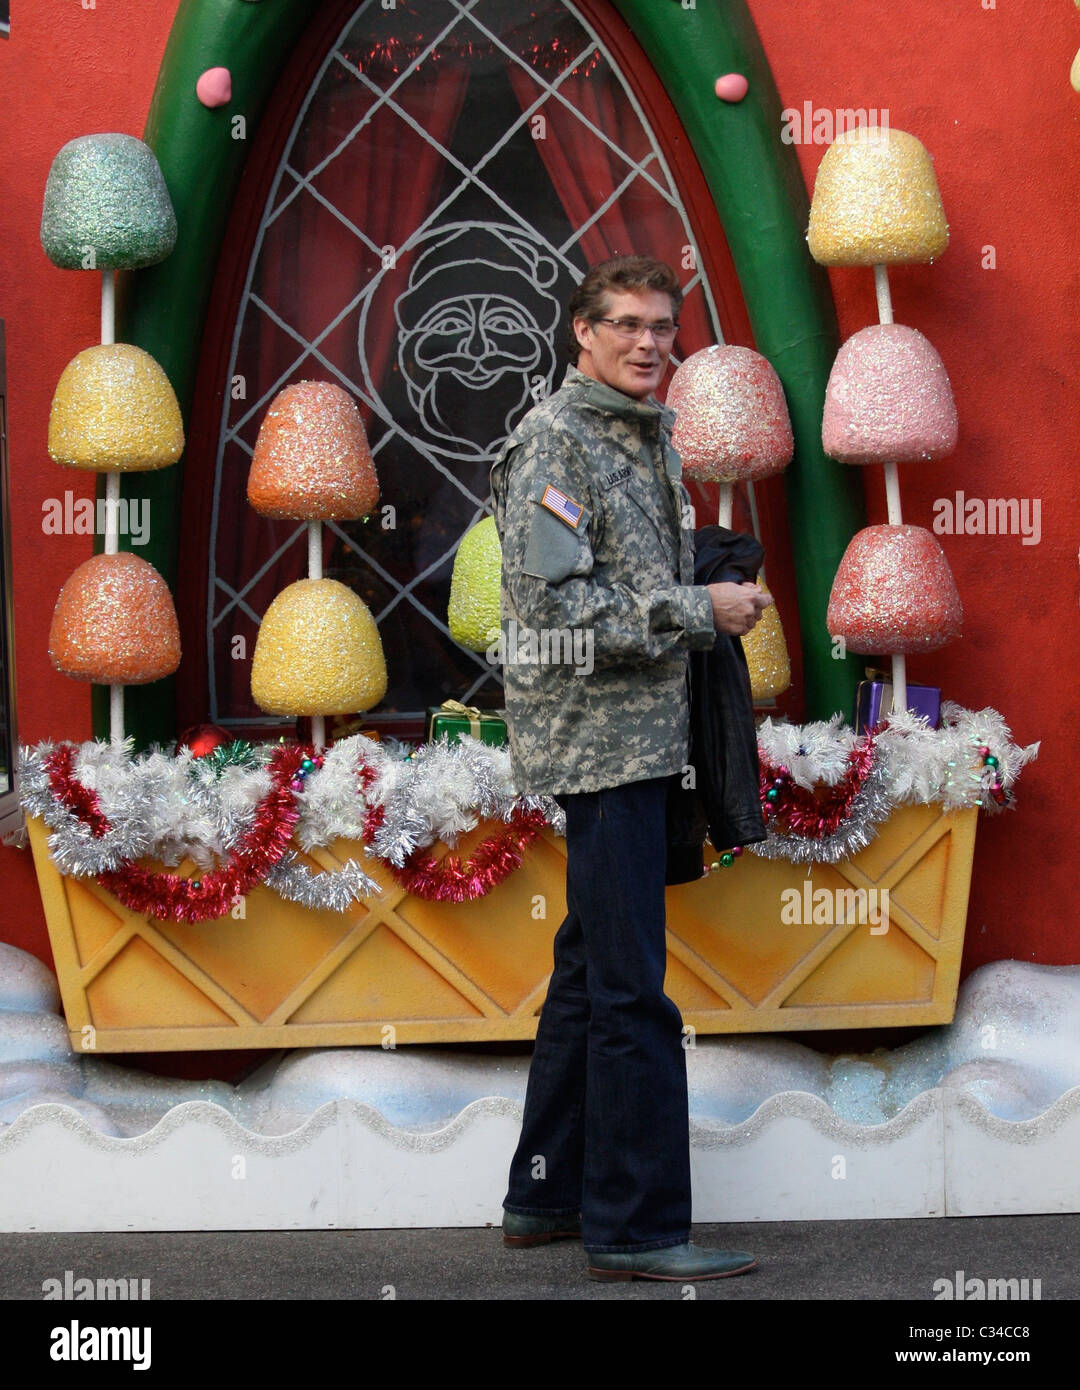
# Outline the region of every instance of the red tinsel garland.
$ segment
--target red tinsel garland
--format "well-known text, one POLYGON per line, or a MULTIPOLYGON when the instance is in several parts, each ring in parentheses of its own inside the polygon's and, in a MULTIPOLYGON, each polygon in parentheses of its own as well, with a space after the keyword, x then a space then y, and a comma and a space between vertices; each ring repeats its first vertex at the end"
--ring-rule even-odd
POLYGON ((88 825, 95 839, 103 837, 110 828, 108 820, 101 811, 96 793, 82 785, 74 775, 74 763, 75 749, 72 744, 62 744, 51 753, 45 764, 52 793, 60 803, 73 811, 84 824, 88 825))
MULTIPOLYGON (((266 877, 288 849, 299 816, 292 783, 302 762, 314 753, 308 745, 289 745, 276 749, 269 765, 272 787, 257 809, 254 823, 231 853, 227 863, 197 879, 185 879, 174 873, 149 871, 132 860, 96 876, 98 882, 132 910, 158 919, 195 922, 219 918, 266 877)), ((482 896, 503 881, 522 863, 524 852, 547 820, 541 810, 515 812, 510 822, 485 839, 466 862, 451 852, 438 861, 425 851, 415 851, 401 868, 390 867, 397 881, 413 893, 428 900, 462 902, 482 896)), ((82 785, 74 774, 74 748, 64 744, 50 757, 48 768, 51 791, 101 838, 111 828, 94 792, 82 785)), ((383 806, 370 807, 363 824, 363 838, 367 843, 385 818, 383 806)), ((358 784, 364 794, 379 775, 374 767, 362 762, 358 770, 358 784)))
POLYGON ((820 790, 809 790, 795 783, 786 767, 771 764, 758 750, 761 770, 759 788, 763 808, 773 831, 813 838, 825 838, 835 833, 850 816, 852 806, 874 765, 877 747, 871 737, 848 753, 848 769, 836 785, 820 790), (777 795, 770 799, 769 790, 775 790, 777 795))
MULTIPOLYGON (((415 895, 431 901, 468 902, 484 895, 507 878, 523 862, 524 852, 547 821, 542 811, 514 811, 509 823, 484 839, 469 858, 463 861, 452 851, 438 861, 425 851, 415 851, 401 868, 390 866, 397 883, 415 895)), ((372 831, 376 828, 382 818, 373 813, 367 821, 372 831)))
MULTIPOLYGON (((97 875, 97 881, 133 911, 163 920, 200 921, 219 918, 266 877, 287 851, 299 816, 293 783, 304 759, 314 755, 309 745, 286 745, 274 750, 269 766, 272 787, 258 807, 253 825, 231 852, 228 862, 199 879, 185 879, 174 873, 149 871, 132 861, 97 875)), ((395 880, 410 893, 430 901, 466 902, 487 894, 521 865, 525 852, 547 820, 542 811, 515 811, 509 823, 485 838, 466 861, 452 852, 437 860, 426 850, 416 850, 400 868, 389 866, 395 880)), ((848 753, 848 768, 840 782, 826 789, 809 790, 795 784, 787 767, 773 765, 760 753, 760 797, 773 831, 813 838, 829 837, 850 817, 852 805, 874 765, 876 750, 872 736, 848 753)), ((82 785, 74 774, 74 747, 64 744, 51 754, 47 764, 52 793, 100 838, 111 829, 94 792, 82 785)), ((368 844, 385 817, 382 805, 370 807, 363 821, 362 838, 368 844)), ((372 766, 362 762, 356 779, 364 795, 379 775, 372 766)))
POLYGON ((311 750, 302 746, 283 746, 275 750, 270 763, 271 789, 258 807, 253 825, 230 854, 228 863, 196 880, 184 879, 170 872, 152 872, 132 862, 113 872, 98 874, 98 882, 133 911, 163 919, 197 922, 222 917, 269 873, 287 851, 299 814, 290 784, 305 757, 311 757, 311 750))
MULTIPOLYGON (((115 870, 98 873, 96 881, 134 911, 163 920, 202 921, 222 917, 242 897, 265 878, 286 852, 299 816, 291 783, 304 758, 311 756, 311 749, 291 744, 276 749, 269 765, 272 787, 258 807, 253 825, 230 854, 229 862, 198 879, 185 879, 172 872, 153 872, 130 860, 115 870)), ((66 745, 49 758, 49 776, 54 795, 89 825, 97 838, 111 828, 98 806, 97 795, 82 785, 74 775, 74 750, 66 745)))

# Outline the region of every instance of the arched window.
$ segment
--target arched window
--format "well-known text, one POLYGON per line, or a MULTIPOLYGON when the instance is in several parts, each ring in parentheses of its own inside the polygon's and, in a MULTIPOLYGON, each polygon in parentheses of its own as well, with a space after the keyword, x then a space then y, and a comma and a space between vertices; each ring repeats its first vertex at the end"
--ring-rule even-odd
MULTIPOLYGON (((306 573, 305 525, 261 518, 246 504, 245 482, 258 428, 272 397, 287 383, 310 377, 339 383, 360 403, 381 483, 380 505, 366 522, 325 525, 324 572, 360 593, 379 623, 389 674, 389 691, 369 722, 417 733, 426 707, 449 696, 490 708, 501 703, 500 669, 452 642, 446 612, 454 553, 462 536, 486 511, 489 466, 518 418, 563 378, 567 294, 588 265, 617 252, 647 252, 678 268, 686 296, 673 362, 714 341, 752 341, 719 220, 677 118, 651 66, 607 0, 536 0, 526 8, 509 0, 410 0, 390 8, 368 0, 353 7, 322 51, 298 53, 282 92, 300 94, 261 125, 226 236, 204 343, 191 435, 214 446, 187 455, 186 497, 212 496, 203 562, 186 566, 179 588, 186 643, 180 686, 180 726, 203 719, 266 736, 280 725, 253 706, 248 681, 258 621, 276 592, 306 573)), ((798 677, 797 621, 780 490, 771 482, 741 497, 734 524, 762 533, 798 677)), ((715 519, 715 490, 694 488, 699 524, 715 519)))

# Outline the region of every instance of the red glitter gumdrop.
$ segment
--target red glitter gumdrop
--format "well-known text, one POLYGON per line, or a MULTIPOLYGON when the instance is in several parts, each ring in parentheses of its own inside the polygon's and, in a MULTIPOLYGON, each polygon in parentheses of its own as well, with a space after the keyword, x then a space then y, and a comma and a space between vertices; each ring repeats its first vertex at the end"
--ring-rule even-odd
POLYGON ((74 678, 102 684, 138 685, 155 681, 177 671, 181 655, 179 629, 169 588, 154 566, 129 551, 113 555, 97 554, 79 566, 64 584, 55 607, 48 639, 49 654, 55 668, 74 678))
POLYGON ((829 635, 842 638, 849 650, 860 654, 899 653, 907 654, 938 649, 960 636, 963 618, 962 606, 948 562, 937 539, 925 528, 905 524, 872 526, 859 531, 851 540, 838 567, 831 591, 826 618, 829 635))
POLYGON ((715 345, 691 354, 677 369, 668 388, 667 404, 678 413, 671 440, 683 460, 684 476, 702 481, 758 480, 783 470, 791 460, 795 443, 782 385, 770 363, 758 353, 744 347, 715 345))
POLYGON ((340 387, 324 381, 304 381, 287 386, 273 399, 260 428, 249 473, 246 497, 258 513, 272 518, 308 520, 359 519, 369 514, 377 502, 379 491, 373 460, 359 411, 351 397, 340 387))

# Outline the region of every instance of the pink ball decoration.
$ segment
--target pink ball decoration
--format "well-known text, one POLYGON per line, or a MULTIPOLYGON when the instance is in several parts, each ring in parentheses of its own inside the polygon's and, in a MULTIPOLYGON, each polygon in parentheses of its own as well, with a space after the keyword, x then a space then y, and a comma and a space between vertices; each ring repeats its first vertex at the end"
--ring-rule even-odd
POLYGON ((935 650, 960 636, 963 618, 962 606, 948 562, 936 537, 923 527, 905 524, 872 526, 859 531, 849 543, 836 574, 829 599, 826 622, 830 636, 843 638, 849 650, 862 654, 911 653, 935 650))
POLYGON ((938 352, 918 330, 899 324, 879 324, 860 330, 843 344, 834 362, 825 397, 822 433, 824 452, 846 464, 898 463, 945 458, 956 449, 958 433, 957 413, 948 376, 938 352))
POLYGON ((746 77, 738 73, 730 73, 720 77, 716 80, 714 89, 717 97, 725 102, 734 103, 740 102, 747 94, 749 85, 746 77))
POLYGON ((783 470, 791 460, 794 446, 792 429, 782 385, 768 360, 746 347, 715 345, 695 352, 682 363, 671 380, 666 403, 678 413, 672 442, 682 458, 685 476, 702 481, 758 480, 783 470))
POLYGON ((226 67, 216 67, 205 70, 198 79, 196 85, 196 94, 199 101, 208 108, 215 108, 228 104, 232 96, 231 74, 226 67))

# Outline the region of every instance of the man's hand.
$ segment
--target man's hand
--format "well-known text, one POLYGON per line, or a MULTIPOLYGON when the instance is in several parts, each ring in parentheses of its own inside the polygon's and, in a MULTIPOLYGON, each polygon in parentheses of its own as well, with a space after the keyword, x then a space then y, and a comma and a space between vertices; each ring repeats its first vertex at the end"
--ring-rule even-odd
POLYGON ((756 583, 745 582, 740 584, 725 582, 707 585, 712 605, 714 625, 718 631, 739 636, 749 633, 760 619, 762 613, 774 600, 756 583))

